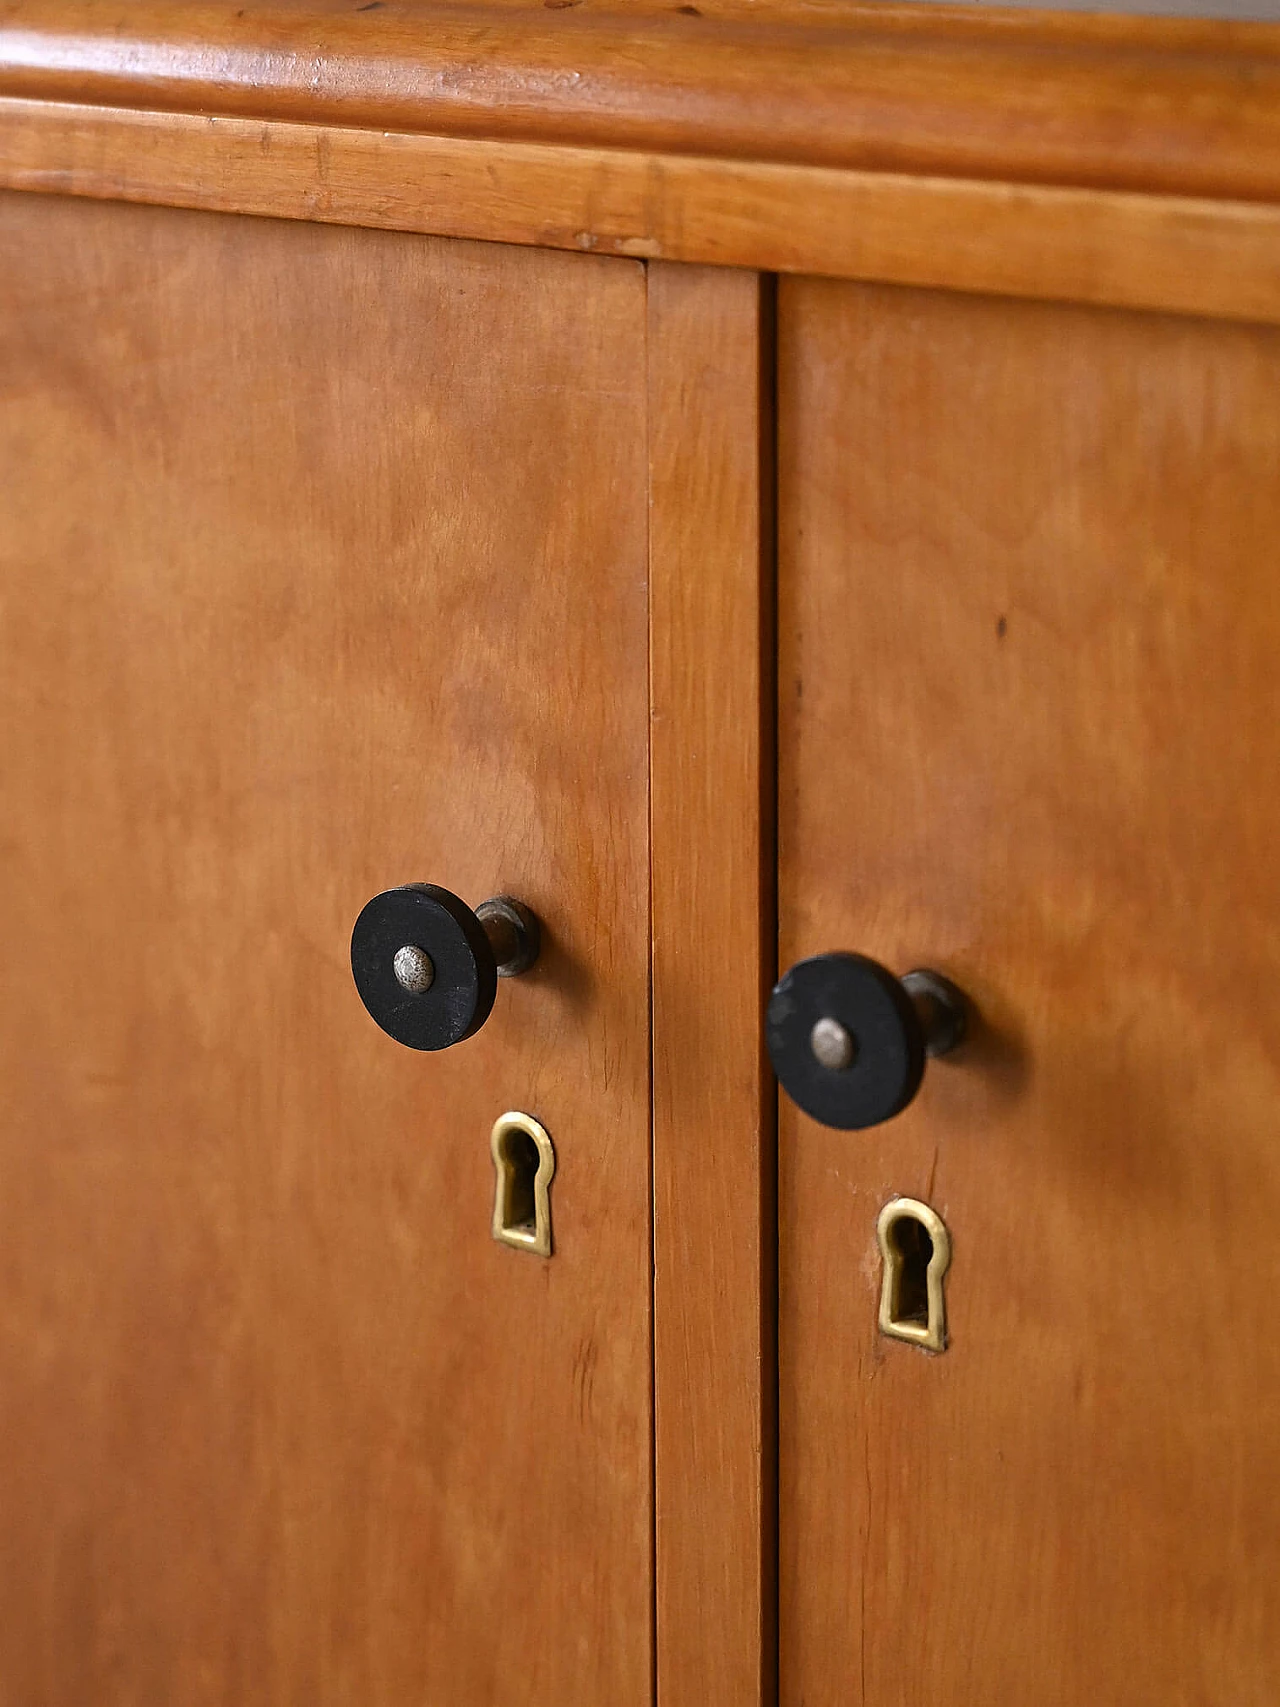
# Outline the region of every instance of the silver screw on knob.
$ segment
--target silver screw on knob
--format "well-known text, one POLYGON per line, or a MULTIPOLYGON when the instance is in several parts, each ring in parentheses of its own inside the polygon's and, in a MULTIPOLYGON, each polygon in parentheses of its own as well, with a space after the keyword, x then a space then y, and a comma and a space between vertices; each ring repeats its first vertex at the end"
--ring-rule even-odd
POLYGON ((393 971, 398 982, 408 993, 418 995, 428 990, 434 981, 435 973, 434 965, 425 951, 416 946, 406 945, 397 950, 393 958, 393 971))
POLYGON ((855 1040, 846 1028, 838 1021, 830 1017, 822 1017, 813 1025, 810 1035, 810 1045, 813 1055, 821 1066, 831 1071, 842 1071, 848 1069, 854 1062, 857 1052, 855 1040))

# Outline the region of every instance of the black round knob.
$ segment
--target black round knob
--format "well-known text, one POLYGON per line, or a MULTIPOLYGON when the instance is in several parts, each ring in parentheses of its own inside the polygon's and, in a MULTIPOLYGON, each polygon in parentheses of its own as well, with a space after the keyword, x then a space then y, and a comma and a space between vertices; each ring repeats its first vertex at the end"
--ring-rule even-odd
POLYGON ((956 987, 939 974, 919 969, 899 979, 873 959, 842 951, 799 961, 772 991, 766 1015, 766 1043, 779 1082, 801 1109, 825 1125, 845 1130, 861 1129, 884 1122, 903 1110, 919 1090, 927 1056, 944 1054, 959 1042, 965 1029, 965 1002, 956 987))
POLYGON ((374 1021, 395 1040, 414 1049, 432 1051, 446 1048, 473 1035, 485 1023, 493 1007, 498 977, 518 975, 532 965, 538 954, 539 933, 536 915, 511 897, 496 897, 474 911, 452 892, 431 884, 410 884, 378 894, 364 906, 353 929, 350 960, 357 991, 374 1021))

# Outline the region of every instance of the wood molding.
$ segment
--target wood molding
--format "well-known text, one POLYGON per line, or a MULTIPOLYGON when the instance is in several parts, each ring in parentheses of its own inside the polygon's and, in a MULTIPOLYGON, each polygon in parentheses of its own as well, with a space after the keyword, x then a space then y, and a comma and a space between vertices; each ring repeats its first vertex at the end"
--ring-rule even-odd
POLYGON ((772 290, 758 275, 659 265, 649 269, 652 1023, 653 1028, 656 1615, 658 1707, 771 1707, 776 1698, 776 1090, 764 1056, 761 1014, 776 968, 773 760, 772 290))
POLYGON ((964 7, 721 3, 609 10, 563 0, 447 4, 434 0, 8 0, 0 0, 0 95, 316 124, 821 167, 1260 201, 1280 201, 1280 26, 1002 13, 964 7))
POLYGON ((1280 321, 1280 208, 1251 204, 653 155, 144 112, 0 99, 0 186, 466 237, 630 256, 793 272, 1263 321, 1280 321))

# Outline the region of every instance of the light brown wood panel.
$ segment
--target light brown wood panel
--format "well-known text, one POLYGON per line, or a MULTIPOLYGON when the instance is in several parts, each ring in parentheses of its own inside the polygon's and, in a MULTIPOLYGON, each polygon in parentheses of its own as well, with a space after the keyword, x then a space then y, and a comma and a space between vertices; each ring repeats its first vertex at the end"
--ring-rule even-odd
POLYGON ((0 186, 477 238, 616 255, 838 276, 1032 297, 1157 308, 1253 320, 1280 321, 1280 207, 1248 203, 647 153, 471 139, 0 99, 0 186))
POLYGON ((774 971, 772 552, 772 288, 756 275, 659 265, 648 269, 651 468, 652 831, 657 1677, 659 1707, 767 1707, 776 1700, 775 1091, 762 1049, 759 1013, 774 971))
POLYGON ((645 292, 639 265, 361 232, 12 196, 0 199, 0 712, 4 733, 0 1010, 0 1700, 10 1707, 129 1703, 646 1704, 651 1700, 651 1536, 645 292), (355 996, 346 951, 355 914, 376 890, 420 878, 448 884, 470 901, 514 891, 542 914, 548 942, 536 971, 503 987, 484 1032, 442 1056, 403 1050, 377 1030, 355 996), (492 1242, 489 1124, 508 1107, 536 1114, 558 1149, 549 1262, 492 1242))
POLYGON ((783 964, 826 949, 863 950, 897 970, 932 964, 970 992, 981 1020, 963 1056, 930 1064, 918 1101, 895 1121, 861 1134, 822 1129, 784 1100, 780 1134, 781 1661, 784 1703, 823 1704, 1266 1707, 1280 1696, 1280 1488, 1271 1466, 1280 1424, 1280 1349, 1268 1323, 1280 1278, 1280 1019, 1275 998, 1280 951, 1280 684, 1276 541, 1280 534, 1280 337, 1272 330, 810 281, 783 282, 780 301, 780 921, 783 964), (896 1193, 924 1198, 945 1218, 955 1251, 946 1290, 952 1345, 938 1358, 877 1335, 877 1211, 896 1193))

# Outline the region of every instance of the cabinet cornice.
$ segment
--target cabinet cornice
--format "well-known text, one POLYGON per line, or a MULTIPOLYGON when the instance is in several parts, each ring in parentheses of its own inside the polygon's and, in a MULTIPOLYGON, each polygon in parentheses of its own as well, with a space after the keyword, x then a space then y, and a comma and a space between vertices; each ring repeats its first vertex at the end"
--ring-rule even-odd
POLYGON ((996 11, 965 7, 729 3, 606 10, 583 4, 493 0, 484 5, 358 0, 0 0, 0 95, 103 106, 766 163, 1254 201, 1280 201, 1280 26, 996 11))

